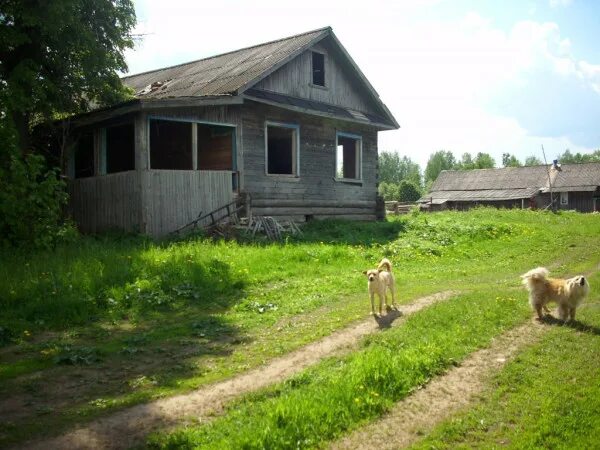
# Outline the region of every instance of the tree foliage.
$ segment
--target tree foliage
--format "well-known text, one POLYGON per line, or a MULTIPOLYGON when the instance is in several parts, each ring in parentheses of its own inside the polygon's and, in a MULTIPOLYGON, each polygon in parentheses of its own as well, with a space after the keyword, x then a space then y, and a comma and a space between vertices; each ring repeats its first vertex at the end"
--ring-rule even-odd
POLYGON ((559 154, 558 159, 559 163, 564 164, 573 164, 595 162, 600 162, 600 149, 597 150, 591 153, 585 154, 580 153, 572 154, 568 148, 563 154, 559 154))
POLYGON ((127 71, 123 52, 134 44, 130 33, 135 24, 135 12, 131 0, 58 0, 44 1, 2 0, 0 4, 0 144, 0 242, 18 245, 49 246, 64 229, 61 223, 61 213, 67 197, 64 184, 57 169, 49 168, 43 157, 33 151, 32 131, 35 127, 51 125, 56 119, 88 110, 92 104, 100 106, 111 104, 127 97, 127 92, 121 83, 117 71, 127 71))
POLYGON ((502 163, 503 167, 521 167, 522 165, 520 161, 515 156, 508 153, 503 153, 502 158, 502 163))
POLYGON ((420 166, 409 158, 405 156, 400 157, 399 153, 393 152, 384 152, 379 155, 379 178, 380 182, 393 183, 398 184, 403 180, 408 180, 419 186, 421 185, 421 171, 420 166))
POLYGON ((456 160, 452 152, 448 151, 441 150, 432 154, 429 159, 425 170, 424 177, 426 182, 433 181, 438 177, 439 173, 443 170, 448 170, 456 168, 457 165, 456 160))
POLYGON ((122 99, 127 96, 116 71, 127 71, 123 52, 134 45, 130 33, 136 23, 134 7, 131 0, 68 0, 34 1, 4 0, 0 7, 0 102, 3 116, 10 120, 17 133, 17 145, 24 154, 29 151, 32 127, 38 123, 51 120, 58 114, 70 114, 86 111, 91 104, 106 105, 122 99))
POLYGON ((527 166, 529 166, 542 165, 543 163, 540 158, 539 158, 534 155, 533 155, 526 157, 524 165, 527 166))

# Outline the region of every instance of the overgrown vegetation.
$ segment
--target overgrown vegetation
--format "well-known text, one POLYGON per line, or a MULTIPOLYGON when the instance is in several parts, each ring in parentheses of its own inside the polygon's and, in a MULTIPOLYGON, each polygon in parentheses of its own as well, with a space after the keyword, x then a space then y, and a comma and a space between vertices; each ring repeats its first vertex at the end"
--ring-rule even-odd
MULTIPOLYGON (((477 292, 496 291, 517 305, 513 311, 527 311, 526 294, 520 290, 518 275, 534 266, 552 264, 560 254, 560 262, 552 270, 559 275, 589 268, 600 244, 595 215, 480 209, 464 213, 414 214, 377 223, 354 223, 339 221, 315 221, 305 225, 303 235, 277 244, 209 240, 201 237, 158 243, 135 236, 80 237, 49 250, 30 252, 2 251, 0 259, 0 270, 7 275, 0 280, 0 340, 4 345, 0 367, 0 397, 7 399, 0 406, 0 444, 15 443, 32 436, 39 436, 114 410, 162 396, 183 392, 251 368, 367 316, 369 308, 362 270, 373 266, 385 255, 393 261, 401 304, 430 293, 451 290, 466 292, 465 299, 474 299, 477 292), (16 412, 8 408, 16 397, 33 406, 16 412), (67 398, 57 385, 73 381, 67 398)), ((448 363, 445 359, 420 373, 436 370, 448 363)), ((481 301, 496 299, 484 294, 481 301)))

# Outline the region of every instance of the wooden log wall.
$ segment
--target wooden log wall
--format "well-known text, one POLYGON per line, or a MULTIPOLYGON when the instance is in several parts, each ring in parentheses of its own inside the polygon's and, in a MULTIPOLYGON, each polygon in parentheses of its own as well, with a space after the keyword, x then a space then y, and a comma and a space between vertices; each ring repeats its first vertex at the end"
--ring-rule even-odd
POLYGON ((370 127, 349 122, 319 118, 253 102, 247 102, 243 105, 242 124, 244 169, 244 180, 243 189, 252 196, 252 215, 269 215, 301 221, 312 218, 339 217, 369 220, 374 220, 377 189, 377 131, 370 127), (299 125, 300 145, 299 177, 267 175, 265 168, 265 120, 299 125), (352 182, 335 180, 336 131, 360 135, 362 139, 362 181, 352 182))

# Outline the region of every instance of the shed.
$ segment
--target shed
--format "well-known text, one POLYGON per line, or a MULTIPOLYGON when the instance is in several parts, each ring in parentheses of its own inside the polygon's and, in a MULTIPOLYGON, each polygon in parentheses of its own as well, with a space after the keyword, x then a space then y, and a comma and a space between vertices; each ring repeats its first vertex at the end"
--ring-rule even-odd
POLYGON ((96 232, 113 228, 161 236, 189 223, 201 213, 215 210, 241 195, 251 197, 252 214, 273 216, 297 221, 333 217, 363 220, 375 220, 377 189, 377 132, 399 128, 398 124, 377 93, 329 27, 207 58, 126 77, 122 81, 136 92, 134 100, 72 118, 75 142, 69 173, 71 179, 71 212, 83 232, 96 232))
POLYGON ((442 171, 431 187, 429 192, 418 201, 424 208, 433 210, 448 209, 464 210, 479 205, 484 205, 509 208, 543 208, 550 207, 553 200, 556 209, 572 209, 584 212, 598 211, 600 207, 599 193, 600 179, 600 163, 586 163, 587 164, 546 165, 468 170, 450 170, 442 171))

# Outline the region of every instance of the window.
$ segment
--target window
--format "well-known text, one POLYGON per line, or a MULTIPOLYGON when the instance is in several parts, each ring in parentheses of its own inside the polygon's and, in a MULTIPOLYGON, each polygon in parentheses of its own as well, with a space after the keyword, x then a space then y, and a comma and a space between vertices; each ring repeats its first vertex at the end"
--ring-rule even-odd
POLYGON ((272 123, 267 122, 266 127, 266 168, 267 174, 286 175, 299 175, 298 166, 298 159, 299 137, 298 126, 286 124, 272 123))
POLYGON ((568 192, 560 192, 560 204, 563 205, 568 205, 568 192))
POLYGON ((75 178, 82 178, 94 176, 94 138, 93 133, 89 132, 81 135, 78 139, 74 157, 75 178))
POLYGON ((150 122, 150 169, 180 170, 193 170, 192 142, 192 123, 184 122, 152 119, 150 122))
POLYGON ((312 52, 312 84, 318 86, 325 87, 325 55, 321 53, 316 52, 312 52))
POLYGON ((336 138, 336 179, 355 180, 361 180, 362 175, 361 168, 362 138, 356 135, 341 133, 337 133, 336 138))
POLYGON ((233 152, 235 129, 229 126, 224 126, 201 124, 197 124, 197 153, 198 169, 203 170, 233 170, 234 161, 233 152))
POLYGON ((106 128, 105 132, 106 160, 105 158, 106 168, 106 173, 111 173, 134 170, 135 166, 134 133, 134 128, 133 124, 125 124, 106 128))

